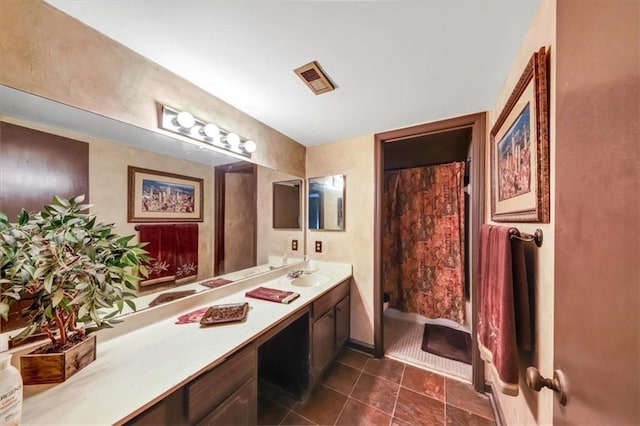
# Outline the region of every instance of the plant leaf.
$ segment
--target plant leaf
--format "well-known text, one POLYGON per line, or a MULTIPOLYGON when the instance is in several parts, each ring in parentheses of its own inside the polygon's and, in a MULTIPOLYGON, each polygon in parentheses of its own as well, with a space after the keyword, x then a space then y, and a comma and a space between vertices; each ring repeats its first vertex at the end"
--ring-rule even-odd
POLYGON ((8 316, 9 310, 10 308, 8 304, 3 302, 0 302, 0 316, 1 316, 3 320, 7 321, 8 320, 8 316))
POLYGON ((19 214, 18 224, 21 226, 23 226, 27 224, 29 219, 29 215, 27 211, 24 209, 22 209, 20 215, 19 214))
POLYGON ((59 195, 54 195, 53 200, 55 204, 66 207, 70 207, 70 203, 69 200, 66 199, 58 196, 59 195))
POLYGON ((52 303, 54 307, 55 307, 60 304, 64 297, 64 292, 62 288, 58 288, 54 294, 52 299, 52 303))
POLYGON ((135 304, 132 300, 128 299, 127 299, 123 301, 134 311, 138 310, 137 309, 135 304))
POLYGON ((44 284, 44 289, 49 293, 53 292, 52 291, 53 282, 54 278, 54 273, 51 273, 46 276, 46 277, 43 284, 44 284))

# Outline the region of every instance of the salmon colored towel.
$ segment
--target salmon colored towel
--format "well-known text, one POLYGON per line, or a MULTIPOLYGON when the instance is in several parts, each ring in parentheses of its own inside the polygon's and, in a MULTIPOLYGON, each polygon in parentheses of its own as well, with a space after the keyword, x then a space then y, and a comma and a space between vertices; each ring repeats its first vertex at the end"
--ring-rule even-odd
POLYGON ((503 393, 514 396, 518 394, 519 371, 518 360, 518 347, 523 350, 532 350, 531 322, 529 303, 529 296, 522 241, 510 239, 511 234, 519 232, 514 228, 489 225, 483 225, 480 234, 479 299, 478 343, 482 359, 489 363, 495 385, 503 393))

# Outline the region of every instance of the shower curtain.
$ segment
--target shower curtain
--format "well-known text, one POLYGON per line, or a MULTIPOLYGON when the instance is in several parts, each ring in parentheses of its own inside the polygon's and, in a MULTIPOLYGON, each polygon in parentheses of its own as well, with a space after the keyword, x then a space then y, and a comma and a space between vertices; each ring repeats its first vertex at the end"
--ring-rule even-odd
POLYGON ((390 306, 406 312, 414 312, 430 318, 447 318, 463 324, 465 320, 464 271, 464 161, 448 164, 389 171, 385 172, 384 181, 383 212, 383 290, 390 295, 390 306))

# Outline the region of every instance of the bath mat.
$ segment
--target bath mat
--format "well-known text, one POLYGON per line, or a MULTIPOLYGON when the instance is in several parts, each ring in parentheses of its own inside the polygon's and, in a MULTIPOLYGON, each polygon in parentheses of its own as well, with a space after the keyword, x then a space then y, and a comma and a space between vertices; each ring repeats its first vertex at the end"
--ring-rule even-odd
POLYGON ((471 364, 471 356, 472 344, 470 334, 460 330, 457 330, 444 326, 429 324, 425 324, 422 346, 422 350, 442 357, 462 362, 467 364, 471 364))

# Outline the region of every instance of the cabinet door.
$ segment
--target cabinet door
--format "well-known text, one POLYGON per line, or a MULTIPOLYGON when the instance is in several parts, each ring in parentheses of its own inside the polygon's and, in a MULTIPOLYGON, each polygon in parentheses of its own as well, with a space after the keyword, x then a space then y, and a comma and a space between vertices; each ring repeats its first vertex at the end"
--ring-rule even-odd
POLYGON ((202 374, 185 386, 185 393, 186 401, 185 405, 188 423, 193 425, 221 404, 248 379, 257 375, 257 351, 254 345, 249 346, 232 356, 224 362, 208 372, 202 374))
POLYGON ((314 377, 317 379, 326 366, 332 361, 335 353, 335 326, 334 309, 331 309, 323 316, 313 323, 312 340, 312 361, 314 377))
POLYGON ((197 424, 199 425, 243 425, 253 425, 257 424, 257 388, 255 379, 251 378, 246 382, 235 392, 231 395, 221 404, 197 424))
POLYGON ((336 351, 339 351, 347 340, 349 339, 350 331, 350 297, 348 296, 337 304, 335 309, 336 313, 335 323, 336 331, 336 351))

